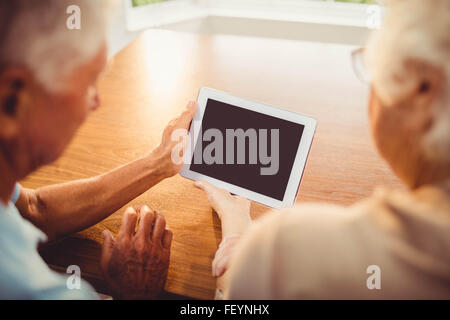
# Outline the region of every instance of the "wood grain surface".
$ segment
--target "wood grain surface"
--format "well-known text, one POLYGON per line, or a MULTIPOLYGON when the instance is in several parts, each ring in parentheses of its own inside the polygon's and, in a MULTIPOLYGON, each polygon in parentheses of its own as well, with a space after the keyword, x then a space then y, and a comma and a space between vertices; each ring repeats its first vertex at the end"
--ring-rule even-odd
MULTIPOLYGON (((314 117, 318 120, 318 126, 297 198, 297 202, 316 201, 348 205, 370 195, 377 185, 386 185, 393 188, 401 188, 400 184, 377 154, 369 133, 367 114, 368 88, 357 80, 352 71, 350 56, 352 46, 333 44, 220 35, 201 35, 153 30, 144 33, 112 59, 98 83, 102 101, 101 106, 83 125, 69 147, 58 161, 37 171, 21 183, 32 188, 97 175, 139 157, 158 145, 163 128, 174 117, 180 113, 189 100, 195 100, 199 89, 203 85, 314 117)), ((211 262, 221 237, 220 224, 203 193, 193 187, 193 182, 177 176, 164 181, 127 205, 147 204, 165 214, 168 224, 174 233, 171 259, 166 291, 190 297, 209 299, 214 297, 215 281, 211 275, 211 262)), ((82 275, 100 291, 105 292, 99 265, 99 258, 102 239, 101 232, 106 228, 118 234, 123 208, 102 222, 84 231, 45 247, 42 251, 45 260, 56 269, 64 270, 68 265, 76 264, 81 267, 82 275)), ((256 218, 268 210, 261 205, 252 204, 252 215, 256 218)))

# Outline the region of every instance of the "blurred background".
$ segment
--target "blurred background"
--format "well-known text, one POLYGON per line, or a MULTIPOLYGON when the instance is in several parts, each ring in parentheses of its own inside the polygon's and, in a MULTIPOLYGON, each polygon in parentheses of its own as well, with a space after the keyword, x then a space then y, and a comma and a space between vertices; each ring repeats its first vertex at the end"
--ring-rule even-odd
POLYGON ((144 30, 154 28, 196 33, 219 34, 227 34, 322 42, 363 45, 368 36, 370 30, 379 27, 384 13, 383 8, 374 0, 120 0, 120 5, 114 13, 109 33, 109 56, 113 56, 135 38, 144 30))

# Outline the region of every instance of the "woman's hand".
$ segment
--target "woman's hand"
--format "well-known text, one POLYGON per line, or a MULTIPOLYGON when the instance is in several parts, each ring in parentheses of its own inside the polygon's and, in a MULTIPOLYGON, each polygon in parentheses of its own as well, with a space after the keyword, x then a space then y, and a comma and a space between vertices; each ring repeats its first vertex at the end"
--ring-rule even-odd
POLYGON ((250 201, 242 197, 231 195, 228 191, 214 187, 209 183, 205 181, 196 181, 194 185, 205 192, 211 205, 218 215, 221 220, 222 228, 222 238, 235 234, 243 234, 252 222, 250 215, 250 201))
POLYGON ((183 165, 182 159, 188 143, 188 130, 191 122, 196 112, 197 106, 196 102, 190 101, 184 112, 178 117, 172 120, 166 127, 163 133, 162 141, 158 147, 151 152, 149 156, 156 160, 158 167, 158 173, 164 178, 170 177, 178 173, 181 169, 183 165))
POLYGON ((223 276, 228 268, 236 246, 240 241, 240 237, 248 228, 252 222, 250 215, 250 201, 240 196, 234 196, 225 190, 217 188, 205 181, 196 181, 194 185, 205 192, 211 205, 218 215, 221 220, 222 228, 222 241, 216 253, 212 263, 212 275, 218 278, 217 287, 218 291, 223 293, 225 282, 223 276))

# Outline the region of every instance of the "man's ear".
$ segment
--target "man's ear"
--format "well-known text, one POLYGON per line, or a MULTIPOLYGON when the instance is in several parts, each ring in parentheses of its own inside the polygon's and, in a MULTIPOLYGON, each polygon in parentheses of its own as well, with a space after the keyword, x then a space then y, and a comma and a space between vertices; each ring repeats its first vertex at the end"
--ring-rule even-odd
POLYGON ((18 132, 20 125, 20 120, 26 109, 28 104, 27 101, 28 92, 30 84, 30 74, 27 69, 20 67, 5 67, 0 69, 0 137, 5 138, 11 137, 18 132))

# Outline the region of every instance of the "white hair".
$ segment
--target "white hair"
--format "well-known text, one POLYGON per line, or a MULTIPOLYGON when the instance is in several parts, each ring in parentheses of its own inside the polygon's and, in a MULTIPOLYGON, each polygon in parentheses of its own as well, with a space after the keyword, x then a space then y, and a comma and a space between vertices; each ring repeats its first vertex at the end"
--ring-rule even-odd
POLYGON ((37 1, 23 0, 0 0, 0 65, 23 65, 29 68, 37 79, 50 91, 57 91, 65 89, 65 83, 61 80, 74 69, 94 57, 105 40, 106 18, 105 1, 101 0, 41 0, 37 1), (81 29, 69 29, 66 23, 71 14, 66 11, 70 5, 79 6, 81 15, 81 29))
POLYGON ((365 58, 372 75, 373 85, 381 101, 388 106, 393 104, 418 85, 419 78, 404 76, 406 72, 404 62, 410 58, 425 62, 442 69, 445 75, 445 80, 443 93, 433 107, 434 115, 434 125, 420 143, 426 155, 433 160, 450 161, 450 0, 392 0, 387 2, 388 8, 381 30, 375 32, 370 39, 365 58), (398 77, 402 79, 401 83, 397 81, 398 77))

